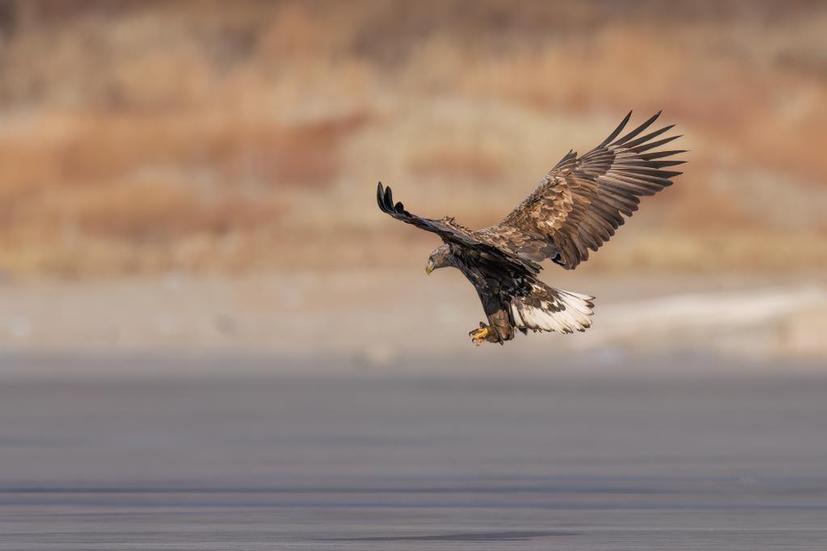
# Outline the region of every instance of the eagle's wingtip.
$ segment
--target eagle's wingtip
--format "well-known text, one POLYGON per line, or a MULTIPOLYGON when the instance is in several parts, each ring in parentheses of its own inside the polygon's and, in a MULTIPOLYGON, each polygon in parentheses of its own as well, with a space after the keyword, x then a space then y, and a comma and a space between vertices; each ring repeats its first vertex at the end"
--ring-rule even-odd
POLYGON ((380 181, 377 186, 377 202, 379 207, 382 211, 387 213, 393 210, 393 205, 391 191, 390 187, 384 187, 380 181))
POLYGON ((393 210, 393 205, 394 207, 392 192, 390 186, 386 186, 384 192, 384 196, 383 200, 384 202, 385 208, 389 210, 393 210))

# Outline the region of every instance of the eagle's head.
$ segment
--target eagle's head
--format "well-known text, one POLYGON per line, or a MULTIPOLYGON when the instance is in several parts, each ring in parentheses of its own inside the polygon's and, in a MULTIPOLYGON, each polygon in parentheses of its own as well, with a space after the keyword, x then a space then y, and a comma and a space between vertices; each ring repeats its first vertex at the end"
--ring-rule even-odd
POLYGON ((436 269, 453 266, 453 256, 447 244, 443 244, 432 252, 428 260, 425 270, 427 275, 436 269))

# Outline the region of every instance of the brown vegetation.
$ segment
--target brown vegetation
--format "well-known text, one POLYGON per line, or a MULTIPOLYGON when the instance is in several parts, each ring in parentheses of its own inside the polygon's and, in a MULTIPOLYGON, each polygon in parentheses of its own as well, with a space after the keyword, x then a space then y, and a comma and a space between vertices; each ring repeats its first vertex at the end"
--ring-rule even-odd
POLYGON ((827 145, 827 69, 823 35, 827 9, 819 2, 518 2, 232 2, 32 2, 3 2, 0 19, 0 269, 11 273, 74 276, 174 270, 233 270, 421 264, 403 244, 434 241, 381 217, 370 201, 376 180, 388 181, 413 210, 432 215, 451 213, 470 225, 491 223, 507 212, 570 147, 583 151, 595 143, 632 107, 641 117, 660 108, 684 133, 690 164, 676 185, 646 207, 586 269, 807 270, 827 268, 827 157, 821 152, 827 145))

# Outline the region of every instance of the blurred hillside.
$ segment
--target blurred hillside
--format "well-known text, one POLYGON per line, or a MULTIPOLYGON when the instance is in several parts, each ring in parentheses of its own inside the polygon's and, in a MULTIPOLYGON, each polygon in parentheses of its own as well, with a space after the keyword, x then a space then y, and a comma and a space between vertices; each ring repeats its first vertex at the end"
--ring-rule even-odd
POLYGON ((570 147, 583 153, 602 139, 630 108, 638 121, 661 108, 665 123, 678 123, 690 162, 674 187, 653 199, 584 269, 594 272, 622 269, 705 271, 811 271, 827 269, 827 41, 827 5, 823 2, 422 2, 298 2, 38 1, 0 2, 0 269, 15 278, 36 275, 72 277, 181 271, 234 273, 248 270, 420 266, 436 239, 380 216, 372 201, 377 179, 390 184, 411 210, 434 217, 452 213, 469 226, 491 224, 508 212, 570 147))

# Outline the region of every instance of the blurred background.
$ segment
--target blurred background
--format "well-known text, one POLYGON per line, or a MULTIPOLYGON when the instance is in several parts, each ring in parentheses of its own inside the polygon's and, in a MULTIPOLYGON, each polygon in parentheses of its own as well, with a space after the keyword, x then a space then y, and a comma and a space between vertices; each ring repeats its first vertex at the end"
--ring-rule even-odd
POLYGON ((822 2, 501 2, 497 1, 353 2, 213 2, 33 0, 0 2, 0 298, 0 344, 14 348, 133 348, 214 346, 306 351, 310 346, 386 358, 400 350, 467 349, 465 336, 481 315, 475 294, 458 273, 421 274, 436 238, 381 216, 372 199, 377 179, 391 185, 412 211, 429 216, 452 215, 471 227, 493 224, 515 206, 570 147, 583 153, 601 140, 631 108, 638 122, 661 108, 663 123, 677 123, 689 163, 674 187, 646 202, 631 222, 574 275, 552 266, 543 275, 549 283, 598 296, 598 314, 591 334, 576 337, 534 336, 508 348, 628 345, 634 333, 653 341, 647 330, 713 332, 719 337, 704 345, 747 348, 824 355, 824 271, 827 266, 827 157, 823 153, 827 123, 827 10, 822 2))
MULTIPOLYGON (((97 513, 130 504, 105 530, 136 534, 149 529, 171 549, 176 526, 160 516, 128 516, 156 508, 243 502, 252 516, 199 519, 224 527, 227 540, 254 532, 294 506, 311 516, 299 531, 276 534, 287 542, 311 536, 317 521, 339 526, 339 548, 359 531, 337 514, 348 507, 378 516, 377 541, 413 521, 426 543, 439 526, 461 535, 505 522, 500 538, 528 544, 544 537, 545 506, 590 510, 598 496, 609 509, 633 501, 642 508, 639 519, 598 513, 604 535, 629 526, 652 527, 647 508, 677 503, 667 522, 693 548, 702 548, 683 521, 709 530, 724 518, 745 550, 772 543, 792 549, 785 537, 746 541, 749 527, 773 525, 795 509, 693 517, 698 497, 673 498, 688 488, 721 489, 707 502, 808 506, 795 537, 824 542, 827 521, 823 416, 827 338, 827 3, 818 0, 746 1, 317 1, 2 0, 0 6, 0 319, 1 491, 18 515, 0 518, 0 542, 30 542, 48 519, 52 541, 102 530, 97 513), (662 123, 677 125, 688 163, 673 187, 649 199, 613 239, 574 273, 550 264, 541 276, 550 285, 598 296, 594 326, 583 335, 523 335, 505 346, 472 347, 466 334, 483 318, 476 294, 458 271, 422 272, 437 238, 380 214, 374 197, 377 180, 389 185, 412 212, 431 217, 451 215, 472 228, 495 223, 515 206, 571 147, 582 154, 601 141, 631 109, 633 124, 662 109, 662 123), (539 510, 484 509, 522 487, 539 510), (455 505, 454 516, 427 509, 443 499, 455 505), (422 509, 388 513, 388 509, 423 499, 422 509), (115 489, 143 491, 124 499, 115 489), (332 503, 324 515, 313 504, 332 503)), ((592 521, 558 516, 554 522, 576 532, 592 521)), ((112 533, 76 544, 126 542, 112 533)), ((704 530, 709 546, 726 547, 704 530)))

